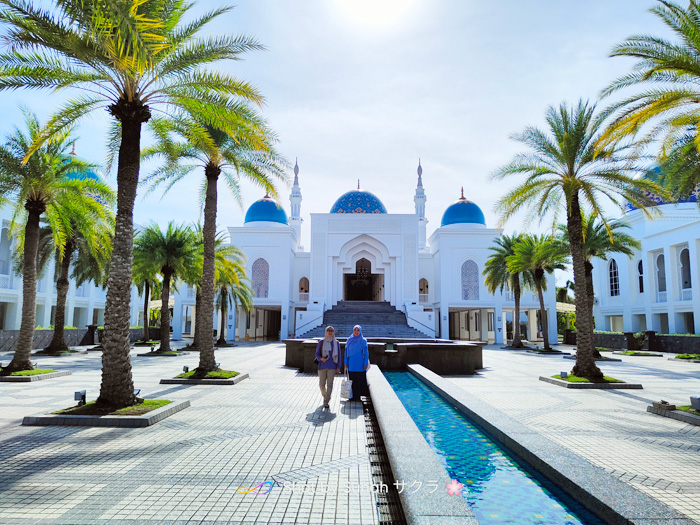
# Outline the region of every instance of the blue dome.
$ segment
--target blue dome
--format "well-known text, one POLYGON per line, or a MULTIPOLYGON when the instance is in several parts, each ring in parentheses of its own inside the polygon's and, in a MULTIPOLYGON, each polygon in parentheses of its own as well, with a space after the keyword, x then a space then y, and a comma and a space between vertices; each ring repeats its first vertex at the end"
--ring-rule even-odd
POLYGON ((456 224, 475 224, 486 225, 484 216, 482 210, 475 203, 468 200, 462 194, 461 198, 447 208, 442 216, 441 227, 456 224))
POLYGON ((387 211, 380 199, 370 192, 358 189, 349 191, 338 198, 331 208, 330 213, 344 213, 367 214, 386 214, 387 211))
POLYGON ((283 208, 273 199, 267 195, 259 200, 254 202, 249 208, 245 216, 244 223, 259 222, 273 222, 288 225, 287 215, 283 208))
MULTIPOLYGON (((697 203, 700 196, 700 183, 695 188, 691 195, 685 198, 680 198, 674 201, 666 202, 658 196, 649 192, 645 195, 650 198, 653 203, 652 206, 674 203, 687 203, 685 202, 697 203)), ((662 172, 660 167, 657 166, 647 171, 643 177, 654 182, 659 183, 661 178, 662 172)), ((627 201, 624 206, 624 211, 627 212, 636 210, 637 208, 627 201)))
POLYGON ((75 180, 82 180, 91 179, 100 182, 104 182, 99 175, 90 169, 86 169, 79 172, 71 173, 64 176, 68 179, 75 180))

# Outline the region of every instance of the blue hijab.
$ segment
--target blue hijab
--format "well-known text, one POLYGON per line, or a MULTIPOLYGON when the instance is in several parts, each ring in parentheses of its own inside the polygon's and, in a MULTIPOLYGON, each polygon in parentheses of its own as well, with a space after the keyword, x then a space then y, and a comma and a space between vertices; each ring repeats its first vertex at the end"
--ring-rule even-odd
POLYGON ((355 337, 354 333, 347 338, 346 344, 345 348, 346 356, 351 357, 360 353, 367 351, 367 343, 366 339, 362 336, 362 330, 360 325, 355 325, 353 328, 353 333, 355 328, 359 328, 359 335, 355 337))

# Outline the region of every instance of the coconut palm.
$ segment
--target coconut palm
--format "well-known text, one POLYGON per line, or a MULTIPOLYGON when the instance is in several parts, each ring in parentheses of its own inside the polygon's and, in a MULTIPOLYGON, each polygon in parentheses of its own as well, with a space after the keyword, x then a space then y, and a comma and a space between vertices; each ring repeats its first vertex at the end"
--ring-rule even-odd
POLYGON ((613 48, 611 56, 633 57, 638 60, 631 72, 617 79, 602 92, 605 97, 631 87, 635 92, 607 108, 606 115, 611 115, 611 124, 603 139, 612 140, 628 136, 635 136, 642 145, 654 139, 662 139, 662 159, 670 153, 676 168, 685 168, 678 171, 672 171, 669 186, 679 192, 680 196, 688 197, 700 182, 700 172, 697 168, 698 153, 700 149, 700 115, 697 110, 700 88, 700 3, 696 0, 690 0, 683 6, 667 0, 660 0, 650 10, 676 38, 671 39, 652 35, 637 35, 630 37, 613 48), (686 155, 691 156, 688 162, 681 160, 686 155))
POLYGON ((648 195, 664 193, 653 181, 635 178, 640 169, 630 156, 630 147, 612 141, 602 148, 596 146, 604 130, 602 118, 595 115, 595 106, 579 100, 577 105, 568 108, 566 104, 549 108, 546 113, 547 132, 530 126, 512 138, 531 149, 530 154, 521 154, 508 164, 500 168, 492 175, 492 179, 500 180, 514 176, 525 176, 525 181, 502 197, 497 204, 504 221, 523 208, 528 209, 533 219, 553 216, 555 221, 562 211, 566 211, 566 220, 575 284, 577 332, 577 354, 573 374, 595 381, 603 381, 603 375, 596 365, 594 359, 593 319, 586 301, 581 300, 586 294, 585 256, 583 249, 583 213, 588 209, 600 215, 602 203, 607 200, 622 210, 626 201, 648 213, 645 207, 653 203, 648 195))
POLYGON ((150 257, 152 268, 158 271, 162 278, 160 328, 160 352, 166 352, 170 350, 170 320, 169 303, 171 286, 175 285, 175 280, 186 273, 188 268, 195 264, 198 248, 195 235, 191 228, 185 225, 177 226, 171 221, 164 233, 157 224, 151 224, 136 236, 134 250, 135 258, 150 257))
MULTIPOLYGON (((165 161, 162 167, 144 181, 153 188, 166 183, 166 191, 184 177, 196 170, 203 172, 204 222, 202 229, 203 243, 203 256, 201 280, 196 311, 195 332, 199 334, 212 334, 215 283, 216 219, 218 195, 218 178, 222 177, 236 200, 240 202, 239 182, 242 177, 274 193, 274 181, 285 179, 284 170, 288 163, 273 150, 276 138, 262 118, 246 105, 240 104, 237 112, 239 125, 234 133, 226 132, 186 115, 169 119, 153 119, 150 127, 157 139, 157 143, 144 152, 144 157, 162 157, 165 161)), ((216 368, 213 340, 209 337, 196 337, 194 342, 200 353, 199 371, 210 371, 216 368)))
POLYGON ((518 234, 508 235, 502 234, 495 242, 495 246, 489 247, 492 252, 484 267, 485 283, 489 292, 493 294, 498 290, 502 293, 506 286, 513 292, 514 300, 513 333, 512 348, 523 348, 520 331, 520 307, 521 293, 523 286, 527 284, 529 276, 519 271, 512 270, 508 265, 508 258, 514 254, 514 247, 522 237, 518 234))
POLYGON ((241 306, 244 312, 248 313, 253 307, 253 293, 245 273, 245 255, 237 248, 230 246, 228 248, 233 248, 225 260, 217 265, 217 274, 215 283, 216 289, 216 305, 221 315, 221 328, 216 346, 226 346, 225 328, 226 324, 226 315, 229 309, 241 306))
MULTIPOLYGON (((592 316, 594 301, 594 293, 592 272, 593 268, 592 260, 596 258, 607 260, 609 254, 618 253, 632 257, 636 250, 640 250, 641 244, 637 239, 621 230, 628 229, 629 225, 622 221, 612 221, 604 223, 596 213, 582 216, 583 230, 583 254, 585 262, 586 286, 586 301, 592 316)), ((558 228, 562 244, 567 245, 569 241, 567 227, 561 223, 558 228)))
POLYGON ((568 253, 564 246, 550 235, 542 235, 528 234, 522 236, 513 248, 513 254, 507 257, 508 270, 514 273, 527 272, 532 276, 532 282, 539 298, 542 331, 545 349, 551 349, 548 331, 548 322, 543 293, 547 286, 546 274, 551 274, 557 269, 564 269, 568 258, 568 253))
POLYGON ((34 149, 62 128, 104 108, 120 125, 117 172, 118 202, 106 305, 102 380, 98 404, 115 407, 129 406, 136 402, 129 358, 129 324, 133 237, 133 208, 139 176, 141 128, 158 106, 164 109, 179 108, 222 130, 230 131, 234 121, 229 110, 234 97, 260 103, 263 99, 253 87, 224 73, 207 71, 206 66, 222 60, 239 59, 244 52, 262 48, 254 39, 241 36, 196 37, 208 23, 231 10, 227 7, 215 8, 198 18, 191 17, 190 12, 196 2, 183 0, 56 0, 54 10, 46 10, 41 0, 0 0, 0 21, 9 50, 0 56, 0 89, 36 88, 41 89, 77 88, 82 94, 66 103, 35 142, 34 149))
POLYGON ((60 258, 64 257, 66 244, 78 231, 84 237, 91 251, 98 251, 99 237, 90 233, 90 220, 105 218, 106 213, 104 203, 113 201, 113 193, 107 185, 98 180, 76 177, 77 173, 85 171, 91 165, 69 155, 68 149, 72 142, 69 129, 56 134, 40 148, 32 153, 30 148, 43 129, 35 114, 24 111, 26 132, 16 128, 0 147, 0 198, 14 204, 13 223, 24 225, 21 237, 23 289, 22 319, 14 356, 9 366, 3 369, 3 373, 33 369, 30 359, 35 323, 37 272, 37 261, 41 230, 40 222, 43 217, 49 226, 60 258))

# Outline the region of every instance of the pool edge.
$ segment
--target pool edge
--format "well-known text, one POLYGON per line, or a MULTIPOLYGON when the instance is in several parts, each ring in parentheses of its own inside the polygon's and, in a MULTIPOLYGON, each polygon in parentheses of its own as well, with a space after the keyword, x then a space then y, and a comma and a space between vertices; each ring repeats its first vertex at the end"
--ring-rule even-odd
POLYGON ((695 522, 663 503, 612 476, 583 458, 545 437, 454 384, 420 365, 408 365, 409 371, 450 402, 485 430, 494 441, 506 447, 533 468, 552 481, 591 512, 608 523, 615 524, 642 523, 646 525, 661 524, 691 525, 695 522))
POLYGON ((399 495, 407 522, 411 525, 445 525, 452 524, 479 525, 465 498, 457 496, 448 496, 445 484, 450 481, 450 476, 442 465, 381 371, 375 366, 368 371, 369 388, 377 419, 395 480, 408 482, 405 488, 399 495), (418 481, 425 485, 430 481, 437 481, 439 487, 431 494, 433 488, 423 487, 413 493, 409 487, 413 481, 418 481))

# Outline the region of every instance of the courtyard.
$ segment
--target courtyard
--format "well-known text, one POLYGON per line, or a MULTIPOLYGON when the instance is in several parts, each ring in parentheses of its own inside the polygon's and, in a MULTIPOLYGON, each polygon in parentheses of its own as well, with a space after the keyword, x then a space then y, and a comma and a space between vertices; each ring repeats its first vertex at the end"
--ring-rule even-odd
MULTIPOLYGON (((42 365, 74 372, 69 376, 28 384, 0 384, 0 523, 300 523, 379 524, 376 497, 369 488, 373 482, 363 408, 340 400, 337 381, 329 412, 322 412, 316 377, 284 366, 284 346, 280 343, 243 343, 235 347, 216 350, 223 367, 250 373, 250 378, 232 387, 176 385, 159 385, 159 379, 174 376, 185 366, 197 366, 197 353, 175 358, 143 358, 131 353, 135 383, 142 396, 190 400, 192 406, 149 428, 21 427, 22 417, 72 405, 73 392, 86 388, 89 400, 95 397, 99 389, 101 356, 99 352, 60 358, 35 358, 42 365), (269 485, 244 493, 268 481, 275 484, 265 493, 269 485)), ((700 364, 670 361, 664 358, 619 356, 623 361, 602 363, 605 373, 645 387, 634 391, 567 390, 537 380, 539 375, 551 375, 570 368, 573 363, 558 356, 542 356, 490 346, 484 349, 484 369, 474 376, 448 377, 450 381, 494 408, 494 414, 503 413, 688 517, 687 523, 700 522, 700 428, 647 413, 645 406, 660 399, 686 404, 689 396, 697 394, 695 382, 700 364)))

